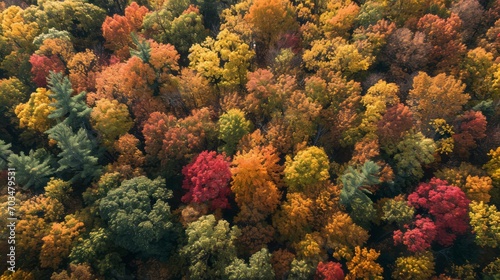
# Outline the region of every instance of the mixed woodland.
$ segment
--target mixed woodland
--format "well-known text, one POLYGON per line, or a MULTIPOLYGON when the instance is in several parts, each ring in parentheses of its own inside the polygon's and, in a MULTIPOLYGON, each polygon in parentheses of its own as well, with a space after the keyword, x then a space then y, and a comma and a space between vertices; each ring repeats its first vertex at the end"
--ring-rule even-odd
POLYGON ((54 280, 129 279, 500 279, 500 0, 141 0, 135 3, 124 0, 7 0, 0 2, 0 221, 1 279, 50 279, 54 280), (16 272, 6 269, 8 196, 16 197, 16 272), (7 191, 8 168, 15 168, 16 192, 7 191))

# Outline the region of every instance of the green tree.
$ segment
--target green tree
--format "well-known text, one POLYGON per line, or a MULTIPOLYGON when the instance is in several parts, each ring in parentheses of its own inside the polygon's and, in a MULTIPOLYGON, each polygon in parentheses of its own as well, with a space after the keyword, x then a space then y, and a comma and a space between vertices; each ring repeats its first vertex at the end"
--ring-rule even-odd
POLYGON ((46 132, 50 139, 57 141, 57 146, 62 150, 58 155, 59 159, 59 165, 58 172, 62 172, 63 177, 68 177, 71 182, 81 180, 84 182, 89 182, 101 174, 101 169, 98 163, 98 158, 95 156, 94 143, 88 138, 86 129, 80 128, 75 134, 70 127, 62 123, 61 123, 46 132))
POLYGON ((292 159, 288 155, 285 165, 284 173, 286 182, 291 192, 303 192, 307 194, 314 190, 314 186, 329 179, 329 161, 328 157, 322 148, 312 146, 298 152, 296 156, 292 159))
POLYGON ((172 220, 172 215, 167 200, 172 197, 172 191, 165 189, 165 180, 160 178, 151 180, 143 176, 139 176, 132 179, 123 181, 119 187, 108 192, 106 196, 99 202, 100 215, 107 223, 115 244, 141 256, 146 256, 167 257, 171 252, 177 236, 176 231, 176 227, 172 220))
POLYGON ((75 130, 82 127, 88 127, 88 119, 92 109, 86 105, 85 100, 86 93, 82 92, 73 96, 73 89, 68 77, 63 75, 62 73, 50 72, 48 79, 48 86, 52 93, 50 96, 56 102, 49 105, 55 108, 48 116, 49 118, 58 120, 56 122, 69 126, 75 130))
POLYGON ((44 187, 50 179, 50 177, 54 174, 55 170, 51 167, 52 159, 45 150, 40 149, 35 151, 31 150, 28 155, 22 152, 18 155, 13 153, 8 156, 9 166, 16 168, 16 181, 25 189, 31 188, 35 189, 39 189, 44 187))

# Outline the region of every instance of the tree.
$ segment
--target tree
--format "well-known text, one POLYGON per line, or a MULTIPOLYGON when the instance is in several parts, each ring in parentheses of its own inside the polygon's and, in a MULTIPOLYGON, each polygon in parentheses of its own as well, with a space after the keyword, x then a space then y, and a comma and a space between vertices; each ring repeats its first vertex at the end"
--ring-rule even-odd
POLYGON ((228 155, 233 155, 236 151, 236 147, 241 138, 250 132, 251 126, 251 122, 246 119, 244 114, 241 110, 237 109, 232 109, 227 112, 221 115, 218 122, 219 128, 219 139, 225 142, 221 150, 228 155))
POLYGON ((19 120, 19 125, 21 128, 25 128, 42 133, 46 131, 54 125, 54 121, 47 117, 52 114, 55 108, 49 105, 55 103, 55 100, 49 97, 53 94, 51 91, 44 88, 37 88, 36 92, 33 92, 30 96, 29 100, 25 103, 21 103, 16 106, 14 111, 16 115, 19 120))
POLYGON ((361 130, 366 131, 369 135, 374 133, 376 130, 376 124, 382 119, 382 115, 387 111, 387 108, 399 104, 399 99, 398 95, 399 91, 399 87, 395 84, 386 82, 380 79, 377 83, 369 88, 366 94, 362 97, 361 102, 366 108, 360 128, 361 130))
POLYGON ((406 245, 410 252, 422 252, 429 249, 432 243, 436 238, 437 232, 437 228, 434 222, 429 218, 424 218, 417 214, 415 221, 410 225, 407 224, 403 227, 407 230, 403 233, 400 229, 395 231, 393 237, 395 245, 402 244, 406 245))
POLYGON ((182 188, 189 191, 181 198, 184 203, 210 203, 212 209, 229 208, 229 203, 227 198, 231 191, 229 187, 229 182, 231 178, 230 161, 222 155, 212 152, 204 151, 194 158, 192 162, 184 167, 182 170, 184 177, 182 188))
POLYGON ((500 147, 496 148, 489 151, 488 155, 490 159, 484 166, 485 169, 494 181, 496 182, 500 181, 500 147))
POLYGON ((303 58, 305 65, 308 70, 316 71, 320 69, 330 69, 335 72, 339 71, 346 76, 351 76, 356 73, 365 70, 367 70, 374 60, 374 57, 361 54, 361 52, 354 44, 350 44, 344 39, 340 37, 337 37, 330 40, 322 39, 313 41, 310 49, 304 51, 303 58))
POLYGON ((154 112, 149 115, 149 117, 144 123, 142 131, 145 140, 144 141, 145 146, 144 149, 146 153, 146 159, 153 160, 158 160, 159 153, 162 148, 164 134, 172 127, 176 125, 177 120, 174 116, 165 114, 160 112, 154 112))
POLYGON ((314 186, 329 179, 329 161, 328 157, 322 148, 312 146, 298 152, 293 159, 288 156, 286 160, 284 172, 285 178, 285 182, 288 186, 290 192, 302 192, 306 194, 314 193, 314 186))
POLYGON ((234 225, 231 229, 228 222, 224 220, 216 221, 213 215, 201 216, 198 220, 189 224, 186 230, 186 234, 188 238, 187 243, 180 251, 181 256, 185 259, 188 264, 188 274, 190 278, 197 279, 201 279, 205 278, 212 279, 216 278, 221 279, 226 275, 225 269, 236 259, 236 248, 234 244, 240 233, 238 228, 234 225))
POLYGON ((415 210, 412 206, 408 205, 407 201, 400 196, 393 199, 386 200, 382 207, 383 214, 382 219, 390 223, 395 223, 399 225, 406 224, 412 220, 414 216, 415 210))
POLYGON ((53 280, 90 280, 95 279, 95 275, 93 273, 91 268, 86 264, 81 264, 77 265, 73 264, 70 264, 69 268, 67 271, 63 271, 59 273, 54 272, 51 277, 50 279, 53 280))
POLYGON ((298 26, 295 20, 294 8, 288 0, 274 0, 272 1, 256 0, 251 5, 244 19, 249 23, 255 35, 255 37, 259 44, 262 44, 262 53, 258 57, 262 57, 272 45, 274 45, 282 34, 288 32, 292 32, 296 30, 298 26))
POLYGON ((458 234, 464 234, 468 228, 468 216, 467 216, 469 201, 462 190, 455 186, 449 186, 446 181, 434 178, 428 183, 421 183, 416 190, 408 196, 408 202, 417 209, 421 209, 427 212, 433 219, 437 229, 436 241, 443 246, 448 246, 452 244, 458 234))
POLYGON ((88 49, 83 52, 79 52, 74 55, 68 62, 67 67, 69 71, 69 78, 74 90, 77 92, 86 91, 95 91, 95 81, 97 74, 101 69, 101 64, 98 59, 97 55, 91 50, 88 49))
POLYGON ((18 155, 13 153, 8 156, 9 166, 14 166, 16 169, 16 180, 25 190, 29 188, 38 189, 43 188, 50 179, 50 177, 56 172, 52 166, 52 159, 45 150, 40 149, 35 151, 31 150, 27 155, 22 152, 18 155))
POLYGON ((117 100, 101 99, 96 102, 96 106, 92 110, 90 117, 90 121, 93 128, 99 133, 102 138, 102 141, 105 146, 110 147, 116 139, 125 134, 130 130, 133 125, 127 106, 118 102, 117 100))
POLYGON ((418 31, 414 32, 407 28, 403 27, 395 30, 387 39, 387 43, 383 49, 381 59, 386 63, 390 65, 391 73, 401 78, 404 78, 405 74, 410 74, 423 68, 429 63, 429 55, 432 50, 431 44, 427 41, 424 33, 418 31))
POLYGON ((398 257, 396 261, 396 267, 391 276, 395 279, 412 279, 421 280, 430 279, 434 273, 434 258, 431 252, 425 252, 412 256, 402 257, 398 257))
POLYGON ((464 93, 465 86, 461 81, 457 80, 452 76, 449 76, 443 73, 432 78, 424 72, 419 72, 417 76, 413 79, 413 88, 409 91, 408 103, 415 117, 423 128, 427 128, 430 121, 434 119, 440 118, 444 119, 448 122, 452 121, 456 115, 462 110, 462 106, 467 103, 470 97, 469 94, 464 93))
POLYGON ((469 205, 470 210, 469 214, 472 231, 475 235, 475 243, 482 247, 489 247, 496 248, 500 243, 500 213, 497 209, 495 205, 489 205, 481 201, 480 202, 474 201, 469 205))
POLYGON ((26 92, 27 88, 19 79, 14 77, 15 78, 3 79, 0 80, 0 114, 6 118, 11 118, 14 114, 16 106, 27 100, 26 92))
POLYGON ((271 260, 271 261, 275 275, 275 279, 283 279, 285 275, 287 275, 290 270, 292 261, 294 260, 295 256, 294 254, 286 250, 282 249, 278 249, 272 253, 271 260))
POLYGON ((322 234, 326 240, 325 244, 327 249, 333 249, 333 257, 338 260, 344 259, 351 260, 354 255, 354 249, 364 244, 368 240, 369 236, 368 232, 361 227, 355 224, 348 214, 340 211, 332 216, 327 224, 322 231, 322 234))
POLYGON ((363 278, 376 279, 383 279, 382 275, 383 269, 380 265, 375 262, 380 255, 380 253, 373 249, 361 248, 357 245, 355 249, 355 254, 352 258, 347 264, 349 272, 346 277, 347 280, 363 278))
POLYGON ((132 42, 131 33, 136 32, 140 29, 144 17, 149 11, 145 6, 139 6, 136 2, 132 2, 125 10, 125 15, 123 16, 116 14, 112 17, 107 16, 102 25, 102 32, 103 36, 106 40, 106 46, 114 51, 119 58, 123 60, 127 59, 130 55, 129 51, 132 46, 132 42))
POLYGON ((201 74, 214 84, 229 88, 237 86, 243 86, 246 81, 247 70, 254 55, 254 51, 236 34, 224 29, 217 36, 215 40, 208 36, 202 44, 194 44, 190 49, 190 54, 188 57, 190 61, 189 67, 201 74))
POLYGON ((123 263, 121 263, 121 258, 118 252, 116 252, 117 248, 113 246, 112 236, 108 229, 103 228, 93 230, 87 235, 82 236, 72 248, 69 257, 72 263, 79 264, 89 263, 100 275, 111 275, 113 272, 118 274, 125 269, 123 263))
POLYGON ((339 263, 330 261, 328 262, 319 262, 316 271, 314 279, 317 280, 340 280, 344 279, 344 273, 342 269, 342 265, 339 263))
POLYGON ((270 263, 271 255, 265 248, 252 255, 249 260, 249 264, 246 264, 242 259, 236 258, 230 265, 225 268, 225 273, 229 279, 247 279, 251 280, 256 279, 274 279, 274 272, 270 263))
POLYGON ((57 56, 53 55, 49 57, 42 55, 32 54, 29 61, 32 65, 31 72, 33 76, 33 82, 39 87, 45 87, 47 84, 47 77, 50 71, 57 72, 64 72, 65 66, 57 56))
POLYGON ((429 62, 437 62, 436 68, 449 72, 456 71, 455 66, 459 61, 465 52, 466 48, 462 41, 460 29, 463 23, 459 16, 453 13, 448 18, 444 19, 436 15, 427 14, 418 20, 417 29, 425 34, 427 39, 432 46, 431 52, 429 54, 429 62))
POLYGON ((136 137, 131 134, 127 133, 120 137, 115 143, 113 147, 120 155, 118 157, 111 167, 109 165, 108 168, 109 172, 119 172, 123 176, 128 179, 142 175, 144 175, 144 172, 142 168, 145 162, 145 157, 142 151, 138 147, 141 142, 136 137))
POLYGON ((89 182, 100 175, 101 171, 97 157, 93 155, 94 144, 88 137, 85 129, 80 128, 75 134, 70 127, 62 123, 45 132, 48 134, 50 139, 57 141, 57 146, 62 150, 58 155, 59 158, 59 167, 56 172, 62 172, 63 175, 68 177, 70 182, 81 180, 85 182, 89 182))
POLYGON ((302 193, 298 193, 288 193, 286 197, 286 201, 282 203, 280 209, 273 215, 273 226, 276 228, 280 235, 280 239, 288 240, 294 242, 300 241, 310 230, 310 225, 314 218, 311 212, 313 201, 302 193))
POLYGON ((72 87, 68 77, 60 73, 51 72, 48 79, 48 86, 52 94, 48 96, 55 100, 55 102, 50 104, 51 107, 55 108, 47 117, 51 119, 55 119, 60 124, 69 126, 74 129, 86 127, 91 110, 85 103, 84 101, 86 93, 84 92, 74 95, 72 87))
POLYGON ((16 225, 16 230, 18 234, 16 236, 16 253, 23 254, 24 258, 20 261, 19 265, 22 267, 35 267, 39 262, 39 254, 43 245, 43 241, 42 238, 48 234, 50 230, 50 224, 61 219, 64 213, 64 207, 58 200, 39 195, 25 200, 20 203, 18 214, 22 217, 16 225))
POLYGON ((397 144, 394 150, 388 152, 388 154, 395 154, 393 156, 395 163, 396 182, 407 183, 418 180, 424 176, 422 165, 431 163, 435 160, 433 155, 436 149, 434 141, 428 138, 425 138, 421 132, 415 133, 410 132, 406 134, 402 140, 397 144))
POLYGON ((345 172, 341 177, 341 181, 343 185, 340 195, 340 203, 348 207, 358 203, 360 203, 372 205, 372 200, 366 195, 372 193, 367 187, 380 183, 380 179, 377 175, 381 167, 372 161, 366 161, 358 171, 351 166, 348 166, 345 172))
POLYGON ((389 147, 394 145, 402 139, 406 132, 410 130, 413 126, 413 115, 411 111, 408 107, 401 103, 398 104, 387 109, 387 110, 377 124, 377 133, 380 145, 383 150, 386 147, 390 149, 389 147))
POLYGON ((140 176, 132 179, 123 181, 119 188, 109 191, 99 204, 100 215, 107 223, 113 239, 116 245, 124 248, 132 252, 145 256, 153 256, 160 257, 168 256, 171 252, 176 235, 176 231, 169 205, 166 201, 172 197, 172 191, 165 189, 165 181, 160 178, 153 180, 140 176))
POLYGON ((477 147, 477 141, 478 141, 486 137, 486 128, 487 124, 486 117, 479 111, 468 111, 456 118, 456 125, 457 129, 455 129, 456 133, 452 135, 455 144, 454 149, 460 156, 466 158, 470 155, 469 151, 477 147))
POLYGON ((55 269, 57 269, 63 260, 69 256, 71 247, 77 239, 84 228, 84 224, 72 215, 65 216, 65 221, 61 223, 56 222, 52 224, 50 232, 46 236, 42 238, 43 244, 41 248, 40 257, 41 267, 49 267, 55 269))
POLYGON ((246 153, 238 154, 234 157, 232 164, 233 166, 231 170, 232 176, 231 190, 235 195, 235 200, 240 210, 237 217, 239 221, 259 222, 265 219, 276 210, 281 196, 278 188, 280 185, 280 175, 283 169, 278 165, 279 159, 274 148, 270 146, 266 147, 256 147, 246 153))

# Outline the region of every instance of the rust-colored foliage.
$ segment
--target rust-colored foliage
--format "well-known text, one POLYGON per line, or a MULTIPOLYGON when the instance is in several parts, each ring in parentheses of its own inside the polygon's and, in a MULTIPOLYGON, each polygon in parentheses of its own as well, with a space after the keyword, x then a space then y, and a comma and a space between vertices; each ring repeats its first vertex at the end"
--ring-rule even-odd
POLYGON ((456 121, 457 132, 452 136, 455 144, 455 152, 459 154, 462 157, 467 158, 469 155, 471 150, 477 147, 477 142, 485 137, 486 137, 486 129, 487 121, 485 116, 479 111, 466 111, 463 115, 458 117, 456 121))
POLYGON ((342 269, 342 265, 339 263, 330 261, 328 262, 319 262, 317 267, 315 276, 314 280, 343 280, 344 278, 344 273, 342 269))
POLYGON ((106 40, 106 46, 116 52, 115 55, 121 59, 127 59, 130 55, 129 51, 132 43, 131 33, 136 32, 141 28, 143 17, 147 14, 148 10, 145 6, 139 6, 136 2, 132 2, 125 10, 125 15, 121 16, 116 14, 112 17, 107 16, 102 26, 103 35, 106 40))

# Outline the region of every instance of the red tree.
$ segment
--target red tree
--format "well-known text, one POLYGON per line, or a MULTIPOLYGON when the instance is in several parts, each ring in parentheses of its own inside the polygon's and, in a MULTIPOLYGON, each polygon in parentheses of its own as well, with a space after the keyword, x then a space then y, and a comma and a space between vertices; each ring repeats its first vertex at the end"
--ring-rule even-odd
POLYGON ((436 241, 443 246, 448 246, 452 244, 455 239, 457 234, 462 234, 467 231, 469 218, 468 215, 468 206, 470 201, 459 187, 448 185, 447 181, 434 178, 428 183, 421 183, 415 192, 408 196, 409 203, 417 209, 425 210, 433 219, 437 230, 436 241))
POLYGON ((229 186, 229 182, 231 178, 230 163, 229 159, 222 155, 218 155, 214 152, 203 151, 189 164, 182 169, 182 174, 184 175, 184 179, 182 187, 188 191, 182 198, 183 203, 188 203, 192 202, 199 203, 210 202, 212 209, 229 208, 227 197, 231 192, 229 186))
POLYGON ((404 233, 402 231, 398 230, 395 231, 393 236, 394 242, 396 245, 401 243, 407 246, 409 251, 414 252, 419 252, 424 251, 429 248, 436 237, 436 226, 433 221, 429 218, 423 218, 418 214, 410 230, 409 224, 404 226, 406 230, 404 233))
POLYGON ((317 268, 316 273, 314 279, 317 280, 323 279, 326 280, 340 280, 344 279, 344 273, 342 269, 342 265, 339 263, 330 261, 328 262, 319 262, 317 268))
POLYGON ((29 62, 30 62, 32 66, 31 71, 33 78, 34 83, 39 87, 46 87, 47 83, 46 79, 49 74, 49 71, 59 72, 63 72, 65 70, 65 66, 57 56, 58 55, 52 55, 49 57, 42 55, 33 54, 30 58, 29 62))

